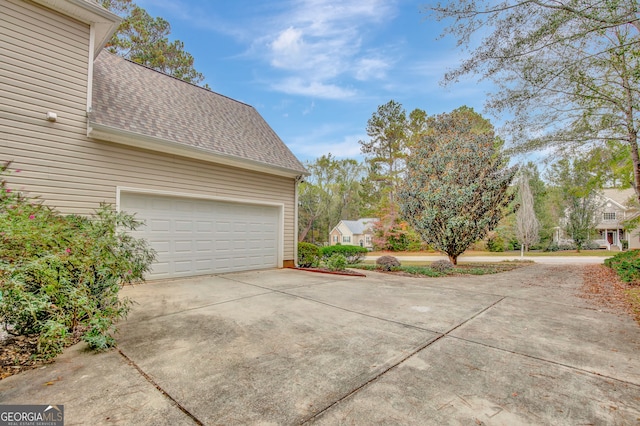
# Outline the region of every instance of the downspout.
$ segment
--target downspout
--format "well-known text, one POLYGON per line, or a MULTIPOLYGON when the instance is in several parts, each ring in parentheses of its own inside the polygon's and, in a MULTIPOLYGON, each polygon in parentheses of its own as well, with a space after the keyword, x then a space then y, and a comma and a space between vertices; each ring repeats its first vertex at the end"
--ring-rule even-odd
POLYGON ((298 223, 298 216, 299 210, 298 201, 299 193, 298 189, 299 183, 303 182, 304 175, 300 175, 295 178, 294 193, 294 267, 298 267, 298 238, 299 234, 298 223))
MULTIPOLYGON (((92 106, 92 92, 94 61, 95 35, 95 25, 91 24, 89 28, 88 70, 87 77, 87 102, 86 109, 87 115, 91 112, 92 106)), ((88 126, 88 119, 87 124, 88 126)))

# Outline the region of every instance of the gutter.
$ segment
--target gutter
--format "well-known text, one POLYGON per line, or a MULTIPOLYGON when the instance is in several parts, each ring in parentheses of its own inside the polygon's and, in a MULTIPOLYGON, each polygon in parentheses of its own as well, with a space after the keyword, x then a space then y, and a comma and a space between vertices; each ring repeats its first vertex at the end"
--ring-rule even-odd
POLYGON ((170 154, 254 171, 296 179, 310 174, 306 170, 292 169, 227 154, 217 153, 201 148, 178 143, 171 141, 124 130, 92 122, 89 116, 87 136, 97 140, 111 142, 165 154, 170 154))

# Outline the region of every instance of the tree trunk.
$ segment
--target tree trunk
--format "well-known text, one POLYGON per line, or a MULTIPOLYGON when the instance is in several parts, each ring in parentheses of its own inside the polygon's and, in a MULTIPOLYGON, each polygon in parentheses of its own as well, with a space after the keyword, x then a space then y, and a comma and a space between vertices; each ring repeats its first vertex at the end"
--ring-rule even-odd
POLYGON ((304 240, 310 229, 311 229, 316 218, 315 217, 310 220, 302 231, 299 236, 299 242, 305 241, 304 240))
POLYGON ((640 203, 640 157, 638 152, 637 135, 636 131, 631 131, 629 137, 630 135, 630 147, 633 165, 634 179, 634 187, 637 199, 640 203))
POLYGON ((457 257, 459 256, 456 256, 448 255, 449 260, 453 265, 457 265, 457 257))

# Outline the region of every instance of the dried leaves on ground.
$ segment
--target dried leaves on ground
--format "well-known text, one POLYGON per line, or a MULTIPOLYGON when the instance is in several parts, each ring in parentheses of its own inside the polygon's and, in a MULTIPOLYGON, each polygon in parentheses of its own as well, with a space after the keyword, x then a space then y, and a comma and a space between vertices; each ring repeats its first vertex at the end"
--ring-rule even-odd
MULTIPOLYGON (((0 337, 0 380, 18 373, 39 367, 48 363, 53 362, 53 360, 44 360, 36 357, 38 337, 37 335, 21 336, 8 336, 4 335, 0 337)), ((79 342, 81 338, 81 333, 76 333, 67 344, 67 347, 79 342)))
POLYGON ((36 360, 34 354, 37 348, 37 341, 38 337, 35 335, 33 336, 12 336, 4 338, 0 343, 0 379, 10 376, 29 369, 35 368, 42 364, 42 361, 36 360))
POLYGON ((625 283, 621 281, 614 270, 603 265, 588 265, 584 267, 583 284, 580 295, 583 298, 588 299, 601 308, 617 312, 624 312, 634 317, 636 321, 640 324, 640 306, 634 305, 630 293, 635 293, 640 294, 640 288, 637 283, 625 283))

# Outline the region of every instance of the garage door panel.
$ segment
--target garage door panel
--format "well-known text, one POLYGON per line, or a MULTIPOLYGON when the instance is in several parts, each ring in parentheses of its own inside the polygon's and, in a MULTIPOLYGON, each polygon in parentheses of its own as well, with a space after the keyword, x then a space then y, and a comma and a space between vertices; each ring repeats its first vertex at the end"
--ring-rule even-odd
POLYGON ((169 212, 173 211, 173 205, 170 199, 154 198, 148 198, 142 202, 144 210, 151 210, 160 212, 164 211, 165 212, 169 212))
POLYGON ((173 262, 175 268, 175 272, 179 274, 184 273, 190 273, 193 269, 193 262, 190 260, 177 260, 173 262))
POLYGON ((178 220, 174 220, 175 227, 175 231, 178 232, 182 232, 191 233, 195 230, 193 224, 194 226, 193 221, 189 220, 185 220, 177 219, 178 220))
POLYGON ((206 254, 208 255, 212 254, 214 250, 214 246, 213 241, 207 240, 199 240, 195 242, 195 249, 197 253, 202 254, 206 254))
POLYGON ((153 266, 153 272, 156 274, 160 275, 169 274, 170 272, 170 263, 168 262, 155 262, 153 266))
POLYGON ((121 209, 130 213, 135 213, 137 218, 145 221, 145 225, 135 232, 136 236, 146 238, 159 255, 157 261, 153 266, 150 278, 161 278, 236 271, 262 268, 277 267, 279 210, 275 207, 238 204, 234 203, 143 194, 122 193, 120 201, 121 209))
POLYGON ((211 232, 214 230, 214 226, 213 221, 202 221, 200 220, 196 222, 196 230, 199 232, 211 232))
POLYGON ((171 224, 170 220, 164 219, 151 219, 146 221, 146 228, 149 228, 153 233, 160 232, 169 232, 171 229, 171 224))
POLYGON ((176 240, 175 243, 175 252, 178 253, 192 253, 194 250, 193 246, 193 242, 190 240, 176 240))

